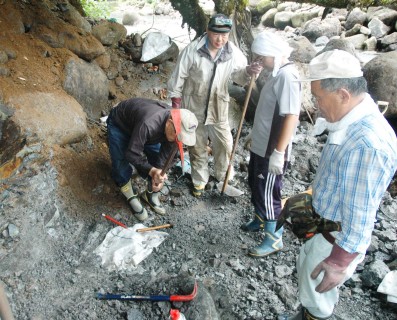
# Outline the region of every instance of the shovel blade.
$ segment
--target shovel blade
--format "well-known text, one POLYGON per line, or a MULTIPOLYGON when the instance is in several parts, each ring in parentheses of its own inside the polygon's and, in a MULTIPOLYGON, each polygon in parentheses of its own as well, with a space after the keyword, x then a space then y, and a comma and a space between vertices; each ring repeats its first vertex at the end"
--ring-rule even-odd
MULTIPOLYGON (((245 193, 244 192, 232 186, 228 185, 226 185, 226 187, 224 191, 225 194, 229 196, 234 197, 240 196, 245 193)), ((221 193, 223 188, 224 182, 219 182, 217 185, 217 188, 221 193)))

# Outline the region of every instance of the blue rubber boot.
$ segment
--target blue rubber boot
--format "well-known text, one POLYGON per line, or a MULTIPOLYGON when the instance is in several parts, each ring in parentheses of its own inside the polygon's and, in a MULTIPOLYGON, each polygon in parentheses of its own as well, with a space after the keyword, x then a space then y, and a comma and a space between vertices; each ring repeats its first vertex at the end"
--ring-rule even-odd
POLYGON ((257 257, 261 257, 269 255, 282 249, 283 245, 282 239, 283 227, 282 227, 277 231, 275 231, 277 220, 269 220, 265 222, 264 233, 265 237, 261 244, 249 250, 249 255, 257 257))
POLYGON ((265 221, 257 214, 255 214, 255 218, 246 223, 242 225, 241 225, 240 229, 244 231, 255 232, 259 231, 264 229, 265 221))

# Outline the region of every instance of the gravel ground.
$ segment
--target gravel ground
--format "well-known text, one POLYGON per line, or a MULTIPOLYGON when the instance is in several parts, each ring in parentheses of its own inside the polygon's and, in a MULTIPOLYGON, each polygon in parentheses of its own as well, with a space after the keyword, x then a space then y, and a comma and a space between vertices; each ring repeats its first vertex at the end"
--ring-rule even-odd
MULTIPOLYGON (((241 197, 222 196, 216 188, 207 191, 202 199, 197 199, 190 195, 190 180, 188 175, 180 177, 180 167, 170 171, 171 193, 163 198, 169 212, 162 217, 151 212, 147 226, 174 223, 174 229, 167 229, 167 239, 133 270, 110 272, 101 265, 101 260, 94 252, 114 225, 100 216, 105 212, 130 226, 136 223, 127 206, 109 178, 107 155, 102 148, 104 135, 98 128, 92 128, 91 139, 67 148, 62 156, 27 163, 23 174, 3 182, 0 195, 1 203, 0 225, 3 231, 0 237, 0 278, 5 284, 16 319, 168 319, 171 302, 141 302, 107 301, 96 299, 96 293, 103 292, 150 295, 187 293, 192 287, 180 285, 182 279, 197 279, 199 286, 199 296, 191 303, 173 303, 190 319, 274 319, 275 315, 286 310, 294 310, 297 306, 295 262, 300 243, 287 228, 284 238, 285 248, 279 253, 263 259, 254 259, 246 255, 247 249, 261 240, 261 235, 243 233, 238 227, 252 216, 245 170, 249 153, 243 147, 248 131, 248 126, 243 132, 235 160, 235 167, 238 172, 237 187, 245 192, 241 197), (91 172, 92 185, 88 188, 84 179, 87 166, 96 172, 91 172), (10 223, 17 228, 10 230, 10 223), (72 158, 70 163, 61 162, 72 158)), ((375 290, 363 287, 358 276, 341 290, 341 297, 336 313, 340 319, 396 319, 396 312, 375 290)), ((304 122, 297 137, 292 165, 286 175, 284 193, 290 195, 306 189, 313 173, 309 168, 316 163, 321 145, 313 138, 307 135, 308 124, 304 122)), ((389 197, 389 207, 395 208, 396 200, 389 197)), ((144 181, 138 178, 137 183, 143 191, 144 181)))

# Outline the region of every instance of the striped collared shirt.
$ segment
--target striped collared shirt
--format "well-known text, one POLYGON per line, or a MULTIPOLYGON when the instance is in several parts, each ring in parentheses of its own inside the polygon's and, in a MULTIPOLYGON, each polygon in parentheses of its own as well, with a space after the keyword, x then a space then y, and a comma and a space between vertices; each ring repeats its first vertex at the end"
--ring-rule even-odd
POLYGON ((336 238, 336 243, 345 250, 351 253, 357 252, 365 254, 366 250, 370 244, 377 210, 384 193, 388 186, 397 168, 397 139, 393 130, 381 114, 370 96, 366 95, 365 99, 338 123, 338 130, 331 133, 323 149, 313 186, 313 208, 324 218, 335 221, 340 221, 342 225, 342 230, 336 238), (334 140, 329 138, 338 131, 334 140))

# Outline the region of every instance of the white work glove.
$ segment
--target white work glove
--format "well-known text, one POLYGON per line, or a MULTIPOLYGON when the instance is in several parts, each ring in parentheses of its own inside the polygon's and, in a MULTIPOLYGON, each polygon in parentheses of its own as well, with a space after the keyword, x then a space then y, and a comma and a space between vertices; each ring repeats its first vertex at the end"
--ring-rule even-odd
POLYGON ((276 175, 279 175, 283 173, 284 161, 284 153, 286 152, 280 152, 276 149, 274 149, 274 150, 270 157, 269 162, 269 167, 268 169, 269 173, 276 175))

